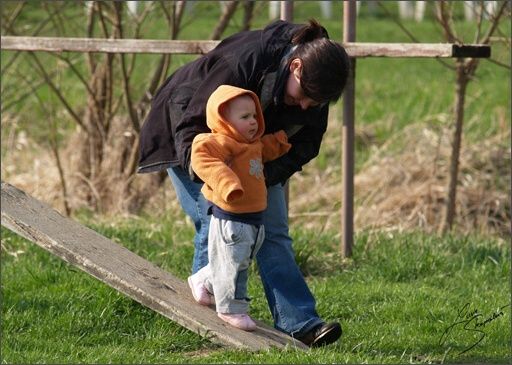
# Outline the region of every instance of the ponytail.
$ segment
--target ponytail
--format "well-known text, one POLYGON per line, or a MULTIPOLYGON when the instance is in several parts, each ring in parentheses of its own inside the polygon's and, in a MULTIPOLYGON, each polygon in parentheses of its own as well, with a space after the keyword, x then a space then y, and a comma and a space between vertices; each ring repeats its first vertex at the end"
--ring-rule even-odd
POLYGON ((310 17, 309 24, 295 33, 292 39, 291 43, 295 45, 296 44, 302 44, 307 43, 319 38, 329 38, 328 34, 326 29, 322 26, 314 19, 310 17))

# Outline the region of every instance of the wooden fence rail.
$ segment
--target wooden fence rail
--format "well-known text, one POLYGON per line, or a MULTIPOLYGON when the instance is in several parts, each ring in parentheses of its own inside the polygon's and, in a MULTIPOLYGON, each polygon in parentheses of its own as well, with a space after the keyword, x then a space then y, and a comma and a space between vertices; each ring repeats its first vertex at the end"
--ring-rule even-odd
MULTIPOLYGON (((75 52, 133 53, 160 54, 204 54, 213 49, 220 41, 214 41, 194 40, 190 41, 172 40, 115 39, 87 38, 30 37, 12 36, 1 36, 1 50, 62 52, 66 51, 75 52)), ((476 44, 462 45, 441 43, 437 44, 419 43, 360 43, 355 42, 342 44, 350 57, 400 57, 417 58, 426 57, 431 58, 435 57, 442 58, 465 57, 485 58, 490 57, 491 50, 489 45, 482 45, 476 44)))

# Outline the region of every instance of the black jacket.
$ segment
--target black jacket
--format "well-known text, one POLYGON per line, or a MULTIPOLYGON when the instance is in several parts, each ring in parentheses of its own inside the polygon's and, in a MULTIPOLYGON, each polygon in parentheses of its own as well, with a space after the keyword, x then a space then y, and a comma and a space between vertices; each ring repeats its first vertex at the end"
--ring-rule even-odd
POLYGON ((180 166, 189 172, 191 144, 196 134, 210 132, 206 124, 206 106, 208 98, 220 85, 225 84, 251 90, 257 94, 263 104, 263 91, 270 83, 272 97, 264 108, 265 126, 265 134, 275 132, 293 124, 302 125, 301 129, 288 139, 292 146, 288 153, 280 158, 265 164, 264 169, 267 185, 282 183, 318 154, 322 138, 327 127, 328 105, 323 105, 302 110, 299 106, 290 107, 283 104, 282 97, 289 70, 279 66, 290 45, 294 33, 305 25, 297 25, 282 21, 276 21, 264 29, 238 33, 225 39, 214 49, 205 55, 180 68, 164 81, 157 91, 153 100, 151 109, 141 129, 139 144, 139 173, 152 172, 176 166, 180 166), (264 80, 276 80, 267 83, 264 80))

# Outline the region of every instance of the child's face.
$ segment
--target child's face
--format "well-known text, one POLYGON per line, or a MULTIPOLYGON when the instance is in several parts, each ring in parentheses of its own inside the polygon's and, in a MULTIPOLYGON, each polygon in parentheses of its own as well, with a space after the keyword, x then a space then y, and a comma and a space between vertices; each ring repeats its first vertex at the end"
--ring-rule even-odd
POLYGON ((228 104, 223 114, 224 118, 245 138, 248 140, 252 140, 258 131, 258 122, 256 118, 257 115, 255 103, 250 95, 244 95, 231 100, 228 104))
POLYGON ((289 106, 300 106, 304 110, 310 107, 319 105, 319 103, 306 96, 300 84, 300 68, 302 65, 301 59, 294 59, 290 65, 290 73, 288 78, 284 95, 284 103, 289 106))

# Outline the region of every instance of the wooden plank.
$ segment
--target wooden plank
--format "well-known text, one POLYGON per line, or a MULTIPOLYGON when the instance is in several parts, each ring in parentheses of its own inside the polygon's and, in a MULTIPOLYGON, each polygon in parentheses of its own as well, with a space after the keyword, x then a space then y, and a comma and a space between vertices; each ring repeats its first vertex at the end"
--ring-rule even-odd
POLYGON ((442 44, 400 43, 345 43, 344 46, 350 57, 389 57, 412 58, 444 58, 461 57, 488 58, 491 54, 491 49, 489 45, 480 45, 476 44, 470 45, 442 44))
MULTIPOLYGON (((31 37, 1 36, 1 50, 39 51, 58 52, 62 51, 79 52, 133 53, 172 54, 205 54, 216 46, 220 41, 203 41, 157 40, 127 39, 74 38, 31 37)), ((472 44, 467 45, 415 43, 363 43, 351 42, 343 44, 350 57, 403 57, 414 58, 437 57, 441 58, 460 57, 489 58, 491 53, 490 45, 472 44)))
POLYGON ((185 54, 205 54, 217 45, 220 41, 192 41, 170 40, 117 39, 89 38, 75 38, 41 37, 1 36, 1 49, 6 50, 37 51, 59 52, 63 51, 78 52, 128 53, 185 54))
POLYGON ((1 181, 1 224, 117 290, 194 332, 206 337, 213 342, 228 346, 234 346, 256 351, 272 347, 285 348, 309 349, 305 345, 257 320, 257 329, 253 332, 248 332, 231 327, 217 317, 214 306, 204 307, 195 302, 187 283, 116 243, 88 228, 63 216, 55 210, 6 182, 1 181))

